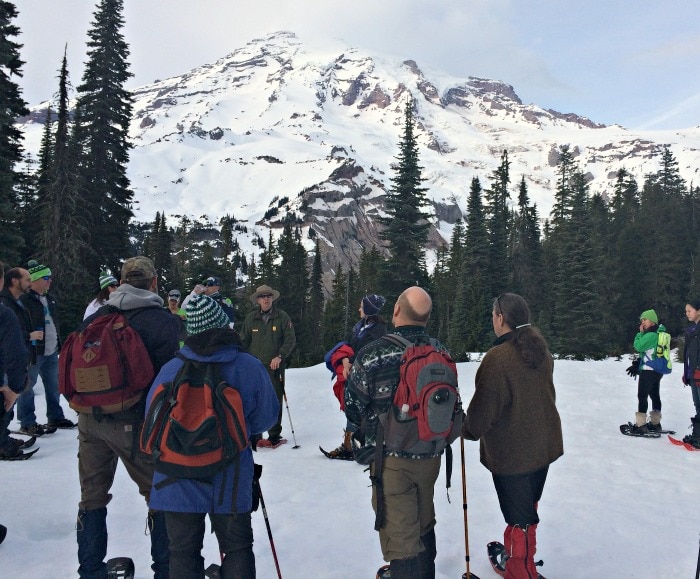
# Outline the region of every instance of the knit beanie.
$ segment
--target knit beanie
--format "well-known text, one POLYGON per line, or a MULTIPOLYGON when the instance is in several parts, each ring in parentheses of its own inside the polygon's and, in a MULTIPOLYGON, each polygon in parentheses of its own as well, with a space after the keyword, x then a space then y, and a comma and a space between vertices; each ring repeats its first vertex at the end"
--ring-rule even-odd
POLYGON ((27 265, 27 268, 30 274, 30 278, 32 282, 42 278, 43 277, 52 275, 50 268, 44 265, 40 264, 35 260, 30 260, 27 265))
POLYGON ((106 272, 101 272, 99 278, 99 285, 101 290, 109 286, 114 285, 118 285, 118 281, 115 277, 110 274, 106 272))
POLYGON ((371 294, 364 297, 362 303, 363 310, 366 316, 370 316, 378 314, 378 313, 386 302, 385 298, 383 296, 375 294, 371 294))
POLYGON ((187 316, 185 322, 188 335, 196 335, 209 329, 229 327, 230 319, 221 307, 212 299, 206 295, 202 294, 193 296, 187 304, 185 308, 187 316))
POLYGON ((650 321, 655 324, 658 324, 658 317, 656 312, 652 309, 648 310, 644 310, 640 315, 640 320, 645 319, 649 320, 650 321))
POLYGON ((700 310, 700 298, 696 298, 689 301, 688 304, 692 306, 694 310, 700 310))

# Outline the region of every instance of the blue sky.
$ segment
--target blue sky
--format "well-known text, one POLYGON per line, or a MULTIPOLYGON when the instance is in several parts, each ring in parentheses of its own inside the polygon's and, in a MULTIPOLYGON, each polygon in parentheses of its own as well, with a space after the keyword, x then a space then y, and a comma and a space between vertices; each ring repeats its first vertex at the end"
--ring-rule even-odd
MULTIPOLYGON (((676 129, 700 126, 700 2, 693 0, 568 0, 355 0, 348 2, 318 0, 125 0, 125 38, 131 49, 132 87, 183 73, 195 67, 215 61, 254 38, 280 30, 294 31, 304 44, 311 45, 329 36, 366 52, 415 60, 424 70, 438 69, 457 77, 480 76, 510 83, 523 101, 566 113, 573 112, 607 124, 617 123, 635 129, 676 129)), ((30 105, 51 98, 57 87, 57 74, 66 43, 72 84, 78 86, 83 71, 86 38, 97 0, 13 0, 21 14, 15 22, 20 27, 24 77, 18 81, 30 105)))

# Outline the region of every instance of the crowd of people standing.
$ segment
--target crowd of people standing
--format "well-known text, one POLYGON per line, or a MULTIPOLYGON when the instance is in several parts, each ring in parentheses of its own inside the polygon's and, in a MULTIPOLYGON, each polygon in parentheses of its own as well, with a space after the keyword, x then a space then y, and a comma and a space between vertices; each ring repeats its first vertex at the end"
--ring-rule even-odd
MULTIPOLYGON (((202 544, 205 517, 209 517, 222 554, 221 577, 255 577, 251 512, 254 508, 255 469, 252 452, 259 448, 277 449, 286 442, 282 435, 282 408, 286 398, 285 370, 295 345, 294 325, 289 315, 275 305, 281 293, 263 283, 248 297, 253 307, 239 328, 235 326, 231 301, 220 294, 221 280, 213 275, 194 287, 181 303, 181 291, 170 287, 166 303, 158 294, 158 277, 152 260, 141 255, 124 262, 118 279, 107 272, 99 274, 99 293, 88 305, 79 331, 109 313, 121 312, 142 340, 152 364, 151 388, 119 411, 78 412, 77 424, 64 416, 58 392, 58 360, 61 343, 59 307, 51 293, 52 269, 35 261, 0 273, 0 374, 3 378, 0 435, 0 459, 21 459, 27 452, 28 440, 10 437, 9 427, 16 406, 19 432, 31 438, 78 426, 80 498, 76 526, 78 572, 81 579, 107 577, 107 513, 116 466, 121 462, 146 502, 145 511, 155 579, 201 577, 203 572, 202 544), (186 364, 218 366, 227 386, 239 391, 245 415, 246 436, 250 442, 236 462, 203 479, 172 479, 136 448, 138 436, 156 386, 175 379, 186 364), (46 393, 46 424, 38 423, 32 391, 40 376, 46 393)), ((377 575, 397 579, 434 578, 437 552, 433 495, 444 451, 422 453, 393 451, 382 439, 382 417, 391 408, 400 380, 405 344, 428 344, 445 353, 448 349, 426 333, 432 309, 431 296, 421 287, 409 287, 391 305, 391 326, 381 315, 387 301, 379 294, 367 294, 359 304, 359 319, 348 336, 326 358, 335 377, 334 392, 346 417, 341 444, 325 456, 368 464, 379 543, 386 563, 377 575)), ((479 441, 481 462, 491 472, 505 526, 503 541, 505 576, 512 579, 538 577, 535 562, 538 511, 550 465, 565 453, 553 377, 554 359, 542 334, 534 327, 526 301, 518 294, 504 293, 493 300, 492 319, 495 342, 483 358, 476 374, 474 394, 463 413, 461 404, 457 406, 462 439, 479 441)), ((640 315, 640 328, 633 347, 640 353, 638 405, 635 427, 649 432, 661 426, 660 376, 644 365, 645 354, 652 358, 660 319, 651 308, 640 315), (652 405, 647 423, 648 398, 652 405)), ((684 309, 689 322, 685 337, 682 382, 691 387, 694 408, 693 431, 685 441, 700 449, 700 300, 690 300, 684 309)))

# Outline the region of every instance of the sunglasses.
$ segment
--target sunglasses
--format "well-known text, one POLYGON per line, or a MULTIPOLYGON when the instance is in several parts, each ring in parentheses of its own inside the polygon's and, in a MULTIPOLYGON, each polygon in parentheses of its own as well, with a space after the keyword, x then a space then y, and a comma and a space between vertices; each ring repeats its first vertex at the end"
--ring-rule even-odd
POLYGON ((262 299, 268 299, 273 297, 273 294, 262 294, 258 296, 258 297, 262 299))
POLYGON ((215 283, 217 282, 211 281, 206 281, 204 285, 207 287, 211 287, 219 284, 215 283))
POLYGON ((42 279, 47 281, 51 281, 52 280, 52 276, 42 276, 42 279))

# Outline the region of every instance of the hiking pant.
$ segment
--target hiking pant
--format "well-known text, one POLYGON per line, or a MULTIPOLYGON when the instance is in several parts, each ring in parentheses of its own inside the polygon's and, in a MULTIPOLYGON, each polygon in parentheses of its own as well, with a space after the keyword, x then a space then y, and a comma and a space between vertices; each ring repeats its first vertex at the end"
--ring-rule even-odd
POLYGON ((80 510, 91 510, 105 507, 113 497, 109 492, 113 483, 118 462, 120 459, 128 474, 138 487, 140 493, 148 503, 154 471, 153 465, 147 461, 147 457, 138 449, 138 432, 143 420, 144 404, 138 404, 132 408, 122 413, 106 415, 99 421, 91 414, 80 413, 78 420, 78 462, 81 496, 79 506, 80 510))
POLYGON ((638 412, 646 413, 648 409, 648 398, 651 398, 652 406, 652 410, 661 411, 660 386, 662 375, 652 370, 643 370, 639 373, 638 388, 638 412))
POLYGON ((539 523, 539 518, 537 512, 537 504, 541 498, 548 471, 549 465, 532 473, 517 475, 492 475, 502 513, 507 524, 522 527, 539 523))
POLYGON ((276 422, 268 431, 269 438, 275 438, 280 436, 282 431, 282 417, 284 389, 284 369, 272 370, 267 365, 266 367, 279 403, 279 409, 278 418, 276 422))
MULTIPOLYGON (((417 459, 386 456, 382 472, 384 503, 384 525, 379 531, 380 544, 384 560, 388 562, 398 559, 409 559, 417 556, 426 549, 421 538, 429 534, 435 526, 434 493, 434 486, 440 470, 440 457, 417 459)), ((377 506, 377 492, 373 484, 372 505, 376 514, 377 506)), ((374 463, 370 469, 370 475, 374 477, 374 463)))
POLYGON ((64 413, 60 403, 58 376, 58 350, 52 354, 38 356, 35 364, 30 365, 28 370, 30 387, 20 394, 17 400, 17 417, 22 427, 28 427, 38 422, 35 412, 34 389, 39 376, 41 376, 45 393, 47 423, 64 418, 64 413))
MULTIPOLYGON (((204 579, 204 560, 201 554, 205 530, 205 513, 184 513, 167 511, 165 515, 166 525, 170 543, 170 566, 169 579, 204 579)), ((221 577, 225 579, 255 579, 256 573, 253 549, 253 534, 250 513, 238 514, 210 514, 209 517, 223 557, 221 565, 221 577)))

